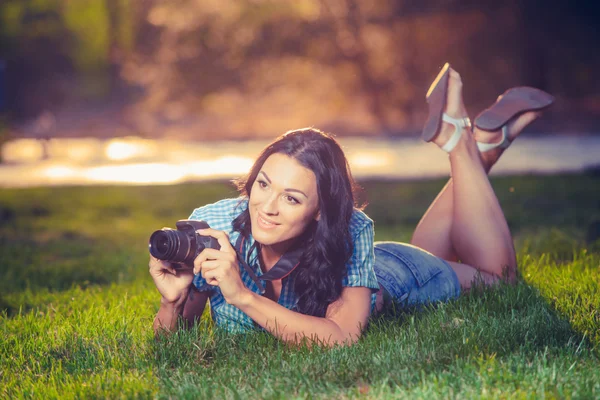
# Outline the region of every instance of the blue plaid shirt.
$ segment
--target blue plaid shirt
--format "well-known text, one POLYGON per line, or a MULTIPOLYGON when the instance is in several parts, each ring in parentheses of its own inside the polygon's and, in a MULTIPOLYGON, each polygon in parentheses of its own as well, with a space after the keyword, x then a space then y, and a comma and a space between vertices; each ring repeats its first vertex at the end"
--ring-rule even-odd
MULTIPOLYGON (((375 307, 375 292, 379 287, 373 268, 374 260, 373 238, 374 236, 373 221, 359 210, 355 210, 350 221, 350 230, 355 250, 347 264, 347 275, 343 278, 342 285, 349 287, 363 286, 373 289, 371 300, 371 311, 375 307)), ((230 242, 234 247, 240 233, 233 230, 232 224, 234 219, 248 207, 247 199, 237 198, 223 200, 195 209, 189 219, 206 221, 211 228, 224 231, 229 235, 230 242)), ((226 302, 218 286, 203 289, 211 291, 210 298, 210 308, 212 317, 217 325, 232 332, 241 332, 255 327, 253 320, 240 310, 226 302)), ((294 289, 294 279, 296 275, 295 271, 282 279, 282 288, 278 303, 291 310, 296 306, 298 299, 294 289)), ((258 251, 253 246, 254 240, 251 236, 244 242, 241 254, 247 260, 250 267, 259 278, 263 274, 259 266, 258 251), (248 254, 251 249, 252 253, 248 254)), ((261 294, 260 289, 240 263, 240 272, 242 280, 246 287, 256 293, 261 294)), ((201 288, 207 281, 198 273, 194 278, 193 283, 197 288, 201 288)), ((265 287, 267 281, 261 281, 265 287)))

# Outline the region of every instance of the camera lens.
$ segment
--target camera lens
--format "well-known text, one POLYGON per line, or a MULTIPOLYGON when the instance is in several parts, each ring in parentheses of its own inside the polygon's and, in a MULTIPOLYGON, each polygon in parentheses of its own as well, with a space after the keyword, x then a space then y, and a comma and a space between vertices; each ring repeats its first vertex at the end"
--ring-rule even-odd
POLYGON ((149 243, 149 250, 152 256, 163 260, 167 260, 176 253, 176 249, 178 246, 178 241, 175 235, 172 234, 172 231, 166 230, 158 230, 153 233, 150 238, 149 243))
POLYGON ((167 260, 172 253, 174 253, 174 248, 176 247, 176 243, 170 238, 169 231, 163 230, 158 230, 153 233, 150 238, 149 243, 149 250, 151 255, 159 259, 167 260))
POLYGON ((154 232, 151 236, 149 242, 149 250, 151 255, 159 259, 178 263, 185 262, 189 262, 190 252, 192 248, 190 238, 183 232, 170 229, 162 229, 154 232))

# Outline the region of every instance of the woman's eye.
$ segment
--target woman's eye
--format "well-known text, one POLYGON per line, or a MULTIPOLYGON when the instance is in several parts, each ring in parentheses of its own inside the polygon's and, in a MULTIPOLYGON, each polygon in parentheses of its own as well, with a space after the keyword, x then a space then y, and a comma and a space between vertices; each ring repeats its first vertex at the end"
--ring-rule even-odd
POLYGON ((291 196, 286 196, 286 200, 290 203, 293 204, 297 204, 299 203, 298 200, 291 196))
POLYGON ((267 183, 264 181, 260 181, 260 180, 258 181, 259 187, 263 188, 263 189, 267 187, 267 183))

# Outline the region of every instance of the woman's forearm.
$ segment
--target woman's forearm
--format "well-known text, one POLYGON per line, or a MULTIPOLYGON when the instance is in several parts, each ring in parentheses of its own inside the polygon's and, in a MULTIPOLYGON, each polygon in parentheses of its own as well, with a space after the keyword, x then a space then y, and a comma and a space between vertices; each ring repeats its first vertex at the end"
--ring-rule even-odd
POLYGON ((181 316, 186 328, 192 327, 194 323, 198 322, 202 315, 209 296, 207 292, 199 292, 192 287, 185 291, 175 303, 166 302, 164 298, 161 298, 161 305, 154 321, 153 327, 156 335, 160 332, 172 332, 178 329, 178 321, 181 316))
POLYGON ((183 296, 175 303, 170 303, 161 298, 161 304, 158 312, 154 320, 153 327, 156 336, 160 333, 169 333, 178 329, 178 319, 183 313, 186 302, 187 296, 183 296))
POLYGON ((238 303, 234 305, 275 336, 287 342, 299 343, 305 338, 311 342, 329 345, 340 344, 350 344, 356 341, 359 337, 353 337, 349 334, 344 333, 342 329, 333 321, 329 319, 305 315, 288 309, 269 299, 249 291, 238 303))

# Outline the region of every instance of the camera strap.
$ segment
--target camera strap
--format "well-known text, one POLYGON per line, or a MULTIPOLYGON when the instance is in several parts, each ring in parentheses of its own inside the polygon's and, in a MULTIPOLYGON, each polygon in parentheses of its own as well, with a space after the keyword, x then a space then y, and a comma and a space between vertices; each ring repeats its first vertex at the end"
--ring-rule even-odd
MULTIPOLYGON (((258 287, 262 295, 265 291, 265 287, 260 280, 268 280, 270 281, 282 279, 289 275, 300 263, 300 259, 303 253, 303 248, 301 245, 297 245, 285 253, 271 269, 259 277, 256 274, 248 264, 243 254, 243 249, 245 238, 241 233, 236 241, 234 249, 235 250, 239 261, 250 277, 258 287)), ((215 289, 211 284, 206 283, 197 290, 215 289)), ((255 249, 251 248, 249 254, 255 249)), ((253 246, 257 245, 256 241, 253 246)))
MULTIPOLYGON (((300 259, 303 253, 303 246, 298 245, 287 251, 269 271, 259 277, 258 277, 247 263, 243 254, 243 247, 245 239, 244 235, 240 233, 235 245, 235 249, 239 260, 244 268, 262 292, 266 291, 260 280, 268 280, 270 281, 282 279, 288 276, 300 263, 300 259)), ((253 249, 250 250, 250 254, 253 250, 253 249)))

